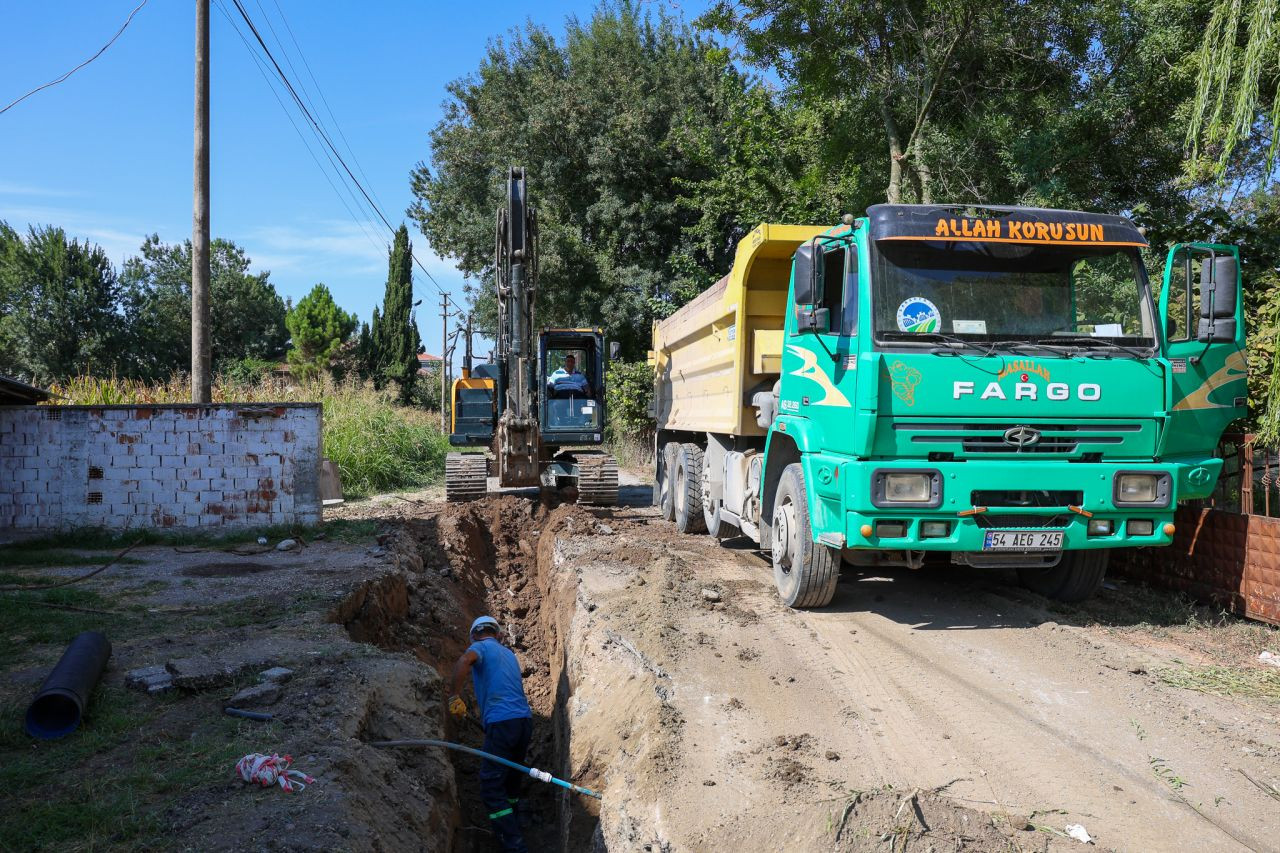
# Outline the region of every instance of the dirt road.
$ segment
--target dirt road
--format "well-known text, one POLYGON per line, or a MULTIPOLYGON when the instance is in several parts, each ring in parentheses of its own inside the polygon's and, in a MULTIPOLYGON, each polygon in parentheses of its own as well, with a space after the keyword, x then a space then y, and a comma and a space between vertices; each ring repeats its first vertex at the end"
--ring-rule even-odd
MULTIPOLYGON (((294 553, 245 543, 142 547, 71 600, 41 599, 50 611, 32 614, 10 604, 0 667, 0 704, 15 724, 0 740, 7 787, 0 797, 0 849, 146 848, 154 837, 183 849, 239 850, 245 837, 273 838, 283 825, 290 849, 486 853, 493 848, 472 759, 437 750, 383 750, 369 742, 424 737, 481 745, 478 727, 447 720, 443 677, 466 643, 466 625, 481 612, 497 616, 519 657, 535 720, 529 763, 604 793, 600 802, 531 784, 525 802, 530 849, 566 851, 958 851, 1074 849, 1066 827, 1081 824, 1103 850, 1280 850, 1280 671, 1255 662, 1260 650, 1280 651, 1280 631, 1196 610, 1173 596, 1116 584, 1087 605, 1063 608, 1018 588, 1010 574, 943 567, 881 575, 847 573, 830 608, 793 612, 777 602, 768 563, 744 543, 680 535, 647 506, 648 487, 633 482, 622 490, 629 505, 607 510, 558 504, 555 496, 508 495, 468 504, 443 504, 428 494, 351 506, 294 553), (74 750, 21 737, 15 720, 69 636, 87 628, 109 631, 115 652, 74 750), (244 785, 230 777, 236 758, 254 750, 294 755, 319 781, 298 796, 244 785), (226 717, 221 710, 268 665, 294 669, 293 678, 261 702, 275 719, 265 724, 226 717), (160 697, 125 688, 130 669, 160 665, 176 675, 207 670, 160 697), (56 808, 92 817, 67 825, 56 808), (166 774, 151 772, 156 755, 165 756, 166 774)), ((93 557, 60 567, 57 554, 35 551, 17 579, 78 577, 93 557)))
POLYGON ((915 839, 920 849, 1066 849, 1079 843, 1061 835, 1069 824, 1082 824, 1101 847, 1122 850, 1280 850, 1278 803, 1252 782, 1280 783, 1280 731, 1275 703, 1210 696, 1166 685, 1155 674, 1196 652, 1134 632, 1072 626, 1002 574, 964 569, 844 577, 832 607, 812 612, 789 611, 776 601, 767 563, 747 548, 721 547, 709 537, 681 537, 646 508, 616 512, 607 533, 557 533, 549 592, 577 598, 565 634, 573 764, 603 776, 602 836, 609 849, 832 849, 883 849, 915 839))

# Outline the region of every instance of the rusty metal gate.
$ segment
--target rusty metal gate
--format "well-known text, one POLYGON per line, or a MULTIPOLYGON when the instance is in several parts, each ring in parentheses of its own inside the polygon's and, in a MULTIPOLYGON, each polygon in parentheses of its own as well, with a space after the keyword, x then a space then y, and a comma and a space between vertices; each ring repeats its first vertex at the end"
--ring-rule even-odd
POLYGON ((1179 506, 1175 519, 1177 530, 1171 547, 1122 549, 1112 553, 1112 574, 1183 592, 1197 601, 1216 604, 1240 615, 1280 625, 1280 516, 1280 457, 1274 448, 1256 447, 1253 435, 1227 434, 1218 451, 1225 461, 1223 473, 1213 497, 1179 506))

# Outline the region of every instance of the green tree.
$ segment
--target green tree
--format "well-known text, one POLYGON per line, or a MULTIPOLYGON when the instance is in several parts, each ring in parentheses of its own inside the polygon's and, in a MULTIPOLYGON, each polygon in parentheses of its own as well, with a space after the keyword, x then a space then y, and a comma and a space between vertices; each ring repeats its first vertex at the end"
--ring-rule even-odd
POLYGON ((803 197, 834 177, 858 174, 846 197, 854 213, 871 201, 1021 203, 1080 207, 1113 211, 1174 205, 1182 159, 1180 109, 1192 92, 1193 68, 1183 58, 1193 53, 1204 18, 1197 5, 1160 0, 1100 0, 1079 4, 922 0, 721 0, 701 21, 742 42, 745 59, 778 74, 786 85, 782 103, 795 103, 816 114, 803 120, 812 126, 824 124, 847 143, 843 164, 812 137, 795 189, 803 197))
POLYGON ((288 352, 288 361, 294 375, 303 379, 314 377, 329 368, 343 346, 356 330, 358 323, 356 315, 344 312, 334 301, 328 288, 320 282, 287 313, 286 320, 291 346, 288 352))
POLYGON ((25 239, 5 223, 0 222, 0 309, 4 310, 0 326, 0 369, 41 383, 87 371, 110 373, 116 368, 122 344, 123 320, 118 310, 121 289, 116 272, 101 247, 69 238, 60 227, 31 227, 25 239))
MULTIPOLYGON (((130 327, 130 359, 127 372, 145 379, 160 380, 190 369, 190 242, 166 245, 154 234, 142 245, 140 255, 126 260, 121 277, 125 289, 124 304, 130 327)), ((269 280, 269 272, 250 273, 251 259, 232 241, 217 238, 211 242, 211 343, 214 365, 220 370, 245 359, 271 360, 283 357, 288 337, 285 321, 287 306, 269 280)))
POLYGON ((397 231, 390 253, 388 276, 381 313, 375 312, 369 338, 373 358, 367 368, 377 386, 382 387, 387 381, 396 384, 402 401, 407 401, 412 393, 418 366, 417 355, 422 347, 413 314, 412 265, 412 250, 407 228, 402 224, 397 231))
POLYGON ((436 251, 455 259, 464 273, 481 283, 475 292, 477 325, 489 335, 494 331, 493 256, 494 211, 503 202, 502 177, 511 164, 528 169, 530 198, 540 214, 538 325, 602 324, 633 358, 646 350, 651 321, 668 313, 725 270, 711 266, 686 232, 703 214, 685 201, 690 187, 713 178, 720 168, 704 151, 719 144, 718 129, 730 122, 735 101, 723 92, 759 88, 736 70, 726 51, 688 27, 661 15, 642 14, 630 1, 601 6, 587 21, 569 18, 563 42, 533 24, 492 44, 475 74, 450 83, 443 117, 431 133, 432 161, 413 170, 413 217, 436 251))

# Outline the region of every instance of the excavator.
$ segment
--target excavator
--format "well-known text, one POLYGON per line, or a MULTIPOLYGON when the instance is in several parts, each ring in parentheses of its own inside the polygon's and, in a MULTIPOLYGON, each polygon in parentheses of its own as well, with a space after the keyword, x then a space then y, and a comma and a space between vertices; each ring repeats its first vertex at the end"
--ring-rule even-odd
POLYGON ((538 288, 537 212, 528 202, 524 168, 511 167, 506 178, 506 202, 497 212, 495 235, 495 270, 499 320, 493 361, 473 365, 470 320, 466 330, 465 352, 461 375, 452 385, 453 423, 449 439, 452 447, 480 449, 446 455, 446 501, 468 501, 485 497, 490 469, 495 465, 499 487, 575 488, 579 504, 612 505, 618 501, 618 470, 615 458, 601 449, 607 416, 603 383, 607 364, 604 334, 601 328, 536 329, 535 305, 538 288))

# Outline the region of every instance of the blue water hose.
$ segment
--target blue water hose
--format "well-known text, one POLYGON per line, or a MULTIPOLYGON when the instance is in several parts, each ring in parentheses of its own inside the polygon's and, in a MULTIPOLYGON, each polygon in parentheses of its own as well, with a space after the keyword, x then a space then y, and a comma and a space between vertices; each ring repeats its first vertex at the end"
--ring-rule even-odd
POLYGON ((557 785, 577 793, 598 799, 602 799, 601 795, 591 790, 560 779, 536 768, 526 767, 507 759, 456 743, 430 739, 411 739, 370 742, 369 745, 377 747, 440 747, 468 753, 512 768, 540 781, 557 785))

